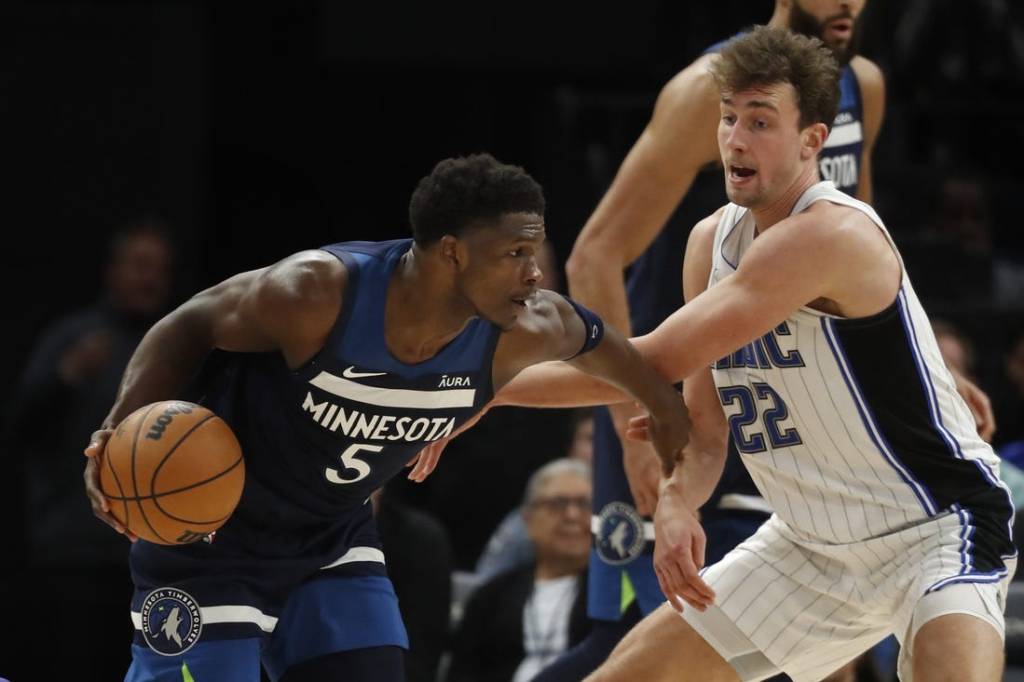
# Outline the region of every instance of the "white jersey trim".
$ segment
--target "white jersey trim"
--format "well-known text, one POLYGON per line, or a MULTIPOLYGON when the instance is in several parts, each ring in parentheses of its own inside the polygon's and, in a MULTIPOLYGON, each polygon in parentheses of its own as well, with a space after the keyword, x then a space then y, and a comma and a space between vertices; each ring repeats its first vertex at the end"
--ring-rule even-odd
POLYGON ((372 562, 384 564, 385 560, 384 554, 380 549, 369 547, 351 547, 344 555, 328 565, 321 567, 321 570, 329 569, 343 564, 359 562, 372 562))
MULTIPOLYGON (((199 609, 203 625, 227 623, 253 623, 265 632, 270 633, 274 631, 279 618, 265 614, 254 607, 242 605, 223 605, 221 606, 203 607, 199 609)), ((142 619, 141 612, 131 611, 131 619, 136 630, 142 630, 142 619)))
POLYGON ((322 370, 317 376, 310 380, 310 384, 339 397, 375 406, 417 409, 428 409, 465 408, 474 406, 476 389, 463 389, 428 391, 407 389, 393 389, 364 385, 332 374, 322 370))

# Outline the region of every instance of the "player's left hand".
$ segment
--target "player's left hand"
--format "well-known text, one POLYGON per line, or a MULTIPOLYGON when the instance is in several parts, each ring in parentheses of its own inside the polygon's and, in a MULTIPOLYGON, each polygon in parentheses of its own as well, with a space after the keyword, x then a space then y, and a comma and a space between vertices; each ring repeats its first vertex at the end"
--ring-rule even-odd
POLYGON ((660 587, 674 609, 680 613, 683 609, 680 599, 701 612, 714 603, 715 591, 700 577, 699 570, 703 567, 706 539, 696 514, 690 510, 672 493, 665 491, 662 495, 655 514, 655 536, 654 568, 660 587))
POLYGON ((990 442, 996 429, 996 423, 990 400, 983 390, 959 372, 950 367, 950 372, 954 378, 957 391, 967 404, 974 417, 978 434, 985 442, 990 442))
POLYGON ((407 477, 410 480, 417 482, 423 482, 435 469, 443 451, 451 438, 443 438, 430 443, 419 452, 407 465, 413 467, 407 477))
POLYGON ((467 430, 477 423, 491 407, 493 403, 488 403, 480 411, 465 422, 448 437, 439 439, 429 443, 412 459, 405 465, 413 468, 407 476, 409 480, 421 483, 433 472, 447 444, 461 433, 467 430))

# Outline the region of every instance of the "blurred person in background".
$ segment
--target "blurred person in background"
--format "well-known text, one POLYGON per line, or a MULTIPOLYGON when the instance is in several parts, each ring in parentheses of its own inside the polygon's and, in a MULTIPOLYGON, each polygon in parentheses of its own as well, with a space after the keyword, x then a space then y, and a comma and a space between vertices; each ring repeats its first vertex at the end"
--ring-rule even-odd
POLYGON ((399 609, 409 637, 409 648, 405 654, 405 669, 407 682, 435 682, 441 656, 448 643, 449 616, 452 588, 453 553, 447 531, 436 518, 397 499, 387 485, 373 492, 371 497, 378 528, 387 558, 386 568, 398 598, 399 609))
POLYGON ((941 318, 937 318, 932 321, 932 327, 943 358, 949 368, 973 380, 975 376, 976 358, 973 344, 970 338, 952 323, 941 318))
POLYGON ((145 220, 130 224, 113 237, 104 271, 102 297, 91 305, 57 320, 39 336, 10 404, 9 435, 24 472, 25 513, 27 522, 26 590, 33 600, 18 617, 29 622, 30 644, 11 651, 14 658, 22 657, 40 679, 112 680, 122 676, 130 655, 124 643, 131 632, 131 622, 121 611, 109 609, 111 603, 125 603, 132 593, 127 564, 128 543, 94 520, 82 488, 81 460, 75 455, 113 401, 121 375, 131 355, 152 323, 169 307, 175 253, 168 230, 157 220, 145 220))
POLYGON ((552 461, 535 472, 528 482, 520 512, 535 550, 535 561, 498 575, 479 587, 470 597, 453 642, 453 653, 447 682, 528 682, 548 662, 586 635, 591 625, 585 614, 586 570, 590 546, 589 512, 592 492, 589 465, 582 460, 564 458, 552 461))
MULTIPOLYGON (((530 563, 535 560, 534 549, 521 508, 516 508, 509 512, 490 537, 475 567, 473 584, 480 584, 497 575, 530 563)), ((572 412, 573 435, 566 457, 586 462, 589 466, 592 461, 593 411, 588 408, 582 408, 572 412)))

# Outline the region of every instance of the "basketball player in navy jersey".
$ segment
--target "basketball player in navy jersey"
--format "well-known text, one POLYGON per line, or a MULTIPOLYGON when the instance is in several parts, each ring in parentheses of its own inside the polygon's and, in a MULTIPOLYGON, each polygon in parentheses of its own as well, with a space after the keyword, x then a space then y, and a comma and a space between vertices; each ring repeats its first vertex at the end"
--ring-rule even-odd
MULTIPOLYGON (((825 146, 839 101, 840 66, 818 40, 761 26, 729 42, 711 67, 721 97, 717 139, 730 203, 697 224, 688 240, 682 277, 686 304, 651 333, 633 340, 638 350, 670 380, 681 381, 694 425, 689 445, 662 484, 656 512, 655 571, 668 600, 631 631, 591 682, 761 680, 784 671, 798 682, 820 680, 891 633, 901 641, 900 679, 996 682, 1002 675, 1005 592, 1017 560, 1010 532, 1014 510, 998 472, 999 459, 977 432, 972 412, 958 394, 892 239, 874 210, 819 179, 818 155, 825 146), (752 536, 711 567, 704 567, 705 540, 696 512, 710 496, 724 465, 726 432, 775 514, 752 536)), ((558 405, 620 401, 624 396, 558 363, 527 370, 496 397, 497 403, 558 405)), ((631 435, 643 436, 643 418, 631 422, 631 435)))
MULTIPOLYGON (((714 46, 670 81, 661 92, 650 122, 624 161, 614 181, 579 236, 566 266, 571 294, 618 328, 638 335, 650 332, 683 301, 679 275, 688 229, 724 202, 714 131, 719 118, 719 93, 708 71, 720 45, 714 46), (622 272, 632 266, 624 287, 622 272)), ((596 667, 632 625, 663 602, 652 565, 653 530, 649 520, 657 500, 658 462, 651 446, 621 438, 633 409, 628 403, 596 411, 594 454, 594 549, 589 567, 589 615, 598 622, 591 635, 542 674, 537 682, 576 681, 596 667), (626 527, 643 529, 624 553, 609 541, 611 533, 626 527)), ((777 0, 769 25, 820 38, 833 50, 842 67, 840 107, 819 161, 821 178, 832 180, 840 190, 871 203, 871 153, 881 125, 885 103, 883 76, 876 65, 856 53, 864 0, 777 0)), ((709 561, 715 561, 756 530, 771 512, 743 468, 732 445, 722 482, 700 513, 707 532, 709 561)), ((987 398, 969 380, 961 379, 962 391, 978 413, 979 429, 989 438, 993 421, 987 398)))
POLYGON ((686 444, 687 420, 679 394, 643 363, 629 344, 591 312, 567 298, 536 288, 541 277, 535 258, 544 237, 544 199, 540 186, 520 168, 500 164, 487 154, 442 161, 416 188, 409 209, 414 238, 389 242, 348 242, 295 254, 267 268, 241 273, 195 296, 152 327, 129 363, 114 406, 87 450, 86 487, 96 515, 122 533, 98 487, 98 473, 110 429, 139 406, 178 395, 214 348, 220 350, 204 373, 203 402, 232 425, 246 458, 246 485, 237 510, 211 541, 169 547, 136 541, 130 558, 135 590, 131 609, 137 632, 127 681, 257 682, 261 663, 274 681, 402 681, 402 647, 408 646, 368 503, 369 494, 408 464, 425 444, 451 434, 485 405, 496 391, 527 365, 559 357, 622 387, 658 415, 658 442, 666 457, 686 444))

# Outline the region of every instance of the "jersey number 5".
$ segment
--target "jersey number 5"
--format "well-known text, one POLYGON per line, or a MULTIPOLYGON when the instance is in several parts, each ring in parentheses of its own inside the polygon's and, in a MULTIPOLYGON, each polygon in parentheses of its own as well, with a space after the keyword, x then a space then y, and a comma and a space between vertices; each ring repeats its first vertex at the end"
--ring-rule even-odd
POLYGON ((368 463, 357 456, 360 451, 380 452, 384 446, 365 444, 350 444, 342 453, 340 457, 345 469, 356 470, 357 476, 350 478, 343 478, 338 469, 327 467, 324 472, 328 481, 337 484, 350 484, 361 480, 371 474, 371 469, 368 463))
POLYGON ((728 422, 731 434, 738 450, 746 454, 756 454, 766 451, 765 433, 773 450, 793 446, 803 443, 795 428, 780 429, 779 423, 788 418, 788 410, 782 398, 767 383, 753 382, 753 392, 749 386, 741 385, 720 388, 719 393, 722 404, 726 407, 738 403, 740 408, 739 412, 729 417, 728 422), (769 404, 761 417, 764 432, 752 431, 748 436, 743 429, 758 421, 758 399, 769 404))

